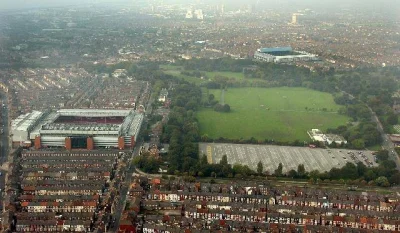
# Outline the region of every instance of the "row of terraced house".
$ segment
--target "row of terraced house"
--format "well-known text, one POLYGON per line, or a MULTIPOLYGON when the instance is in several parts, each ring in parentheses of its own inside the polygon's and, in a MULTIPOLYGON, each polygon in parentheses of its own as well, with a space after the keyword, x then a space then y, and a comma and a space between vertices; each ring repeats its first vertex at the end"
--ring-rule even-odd
POLYGON ((138 217, 132 224, 138 229, 146 233, 165 232, 212 232, 216 231, 277 232, 284 229, 291 230, 296 229, 302 232, 360 232, 364 231, 375 232, 400 232, 400 197, 396 192, 385 194, 373 192, 362 192, 324 189, 313 187, 295 187, 283 186, 277 187, 269 183, 235 182, 229 184, 189 183, 181 181, 172 181, 156 179, 150 180, 138 177, 130 192, 134 197, 142 200, 136 209, 140 209, 138 217))
POLYGON ((89 232, 96 229, 96 223, 108 219, 119 191, 117 182, 121 177, 121 165, 126 156, 125 152, 115 151, 80 151, 24 150, 21 155, 20 164, 20 182, 21 188, 15 208, 11 229, 16 232, 59 232, 63 231, 78 232, 89 232))

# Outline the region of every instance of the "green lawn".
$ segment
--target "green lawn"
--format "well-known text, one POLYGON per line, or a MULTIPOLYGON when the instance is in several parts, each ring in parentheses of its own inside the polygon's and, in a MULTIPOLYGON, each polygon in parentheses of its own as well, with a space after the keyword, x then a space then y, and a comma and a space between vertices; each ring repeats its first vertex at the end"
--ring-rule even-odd
MULTIPOLYGON (((191 82, 196 84, 200 84, 205 82, 209 80, 203 80, 199 78, 191 76, 183 75, 181 74, 181 70, 183 70, 183 66, 165 65, 161 65, 160 67, 163 71, 164 73, 172 75, 176 77, 185 79, 186 81, 191 82)), ((213 72, 208 72, 200 71, 205 73, 207 77, 207 78, 212 80, 217 76, 222 76, 227 78, 240 80, 245 79, 244 75, 243 73, 239 72, 217 72, 219 71, 213 72)), ((248 81, 253 81, 258 80, 259 82, 259 79, 247 78, 246 79, 248 81)), ((193 70, 189 70, 190 73, 193 70)))
MULTIPOLYGON (((325 93, 303 88, 294 88, 284 87, 280 88, 236 88, 228 89, 225 93, 225 102, 231 106, 231 113, 220 113, 207 108, 202 109, 197 115, 200 123, 201 136, 205 134, 212 138, 224 137, 234 139, 242 138, 247 139, 253 137, 260 139, 272 139, 279 141, 310 140, 306 131, 314 128, 318 128, 324 130, 346 124, 348 120, 347 116, 339 115, 336 111, 341 107, 334 103, 332 95, 328 93, 325 93)), ((209 93, 213 93, 218 101, 221 96, 221 90, 210 90, 209 93)))

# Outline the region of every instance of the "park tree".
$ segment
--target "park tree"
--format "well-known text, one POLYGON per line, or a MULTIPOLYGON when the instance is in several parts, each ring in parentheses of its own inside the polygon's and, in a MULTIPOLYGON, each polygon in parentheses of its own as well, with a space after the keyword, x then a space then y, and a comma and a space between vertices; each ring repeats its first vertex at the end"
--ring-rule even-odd
POLYGON ((313 180, 315 181, 316 179, 320 177, 320 172, 317 170, 313 170, 309 173, 309 177, 313 180))
POLYGON ((223 166, 228 165, 227 155, 223 155, 221 159, 219 164, 223 166))
POLYGON ((363 162, 359 161, 357 164, 357 168, 358 176, 361 177, 365 174, 368 168, 367 167, 363 162))
POLYGON ((390 114, 387 118, 387 120, 386 120, 388 124, 393 125, 399 124, 398 123, 398 116, 392 113, 393 114, 390 114))
POLYGON ((394 184, 399 185, 400 183, 400 172, 397 172, 393 174, 389 179, 390 184, 394 184))
POLYGON ((341 169, 341 178, 346 179, 354 179, 358 178, 358 171, 356 165, 352 164, 354 163, 347 162, 345 166, 341 169))
POLYGON ((386 150, 381 150, 376 153, 376 158, 377 156, 378 161, 385 161, 389 159, 389 152, 386 150))
POLYGON ((232 173, 232 167, 228 162, 227 157, 225 154, 220 161, 219 167, 217 168, 216 169, 219 174, 219 176, 224 177, 228 177, 229 174, 232 173))
POLYGON ((292 169, 288 172, 287 176, 293 178, 297 177, 298 175, 299 174, 295 171, 297 170, 292 169))
POLYGON ((231 108, 230 109, 230 105, 226 104, 224 104, 222 108, 223 112, 230 112, 231 108))
POLYGON ((365 147, 365 143, 363 139, 356 139, 351 142, 351 143, 354 147, 356 149, 364 149, 365 147))
POLYGON ((208 98, 208 102, 211 103, 215 98, 214 94, 209 94, 208 98))
POLYGON ((277 176, 282 176, 283 172, 283 167, 282 163, 279 163, 278 168, 274 171, 274 175, 277 176))
POLYGON ((257 165, 257 172, 258 174, 262 174, 263 172, 263 165, 261 161, 259 161, 257 165))
POLYGON ((214 111, 221 112, 230 112, 230 110, 231 110, 229 105, 227 104, 221 105, 223 104, 217 104, 215 105, 214 106, 214 111))
POLYGON ((382 177, 378 177, 376 180, 375 178, 375 184, 379 186, 386 187, 390 186, 389 182, 387 178, 383 176, 381 176, 382 177))
POLYGON ((375 180, 377 177, 376 173, 372 170, 368 170, 364 175, 365 180, 368 181, 375 180))
POLYGON ((303 164, 299 164, 297 170, 297 175, 301 178, 305 177, 306 176, 306 172, 305 168, 303 164))

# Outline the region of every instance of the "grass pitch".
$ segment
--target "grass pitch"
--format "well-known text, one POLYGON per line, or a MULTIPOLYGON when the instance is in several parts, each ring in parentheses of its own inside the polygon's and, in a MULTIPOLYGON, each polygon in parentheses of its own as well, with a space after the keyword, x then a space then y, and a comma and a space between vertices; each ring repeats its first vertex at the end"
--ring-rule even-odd
MULTIPOLYGON (((221 137, 233 139, 248 139, 252 137, 262 140, 267 139, 272 139, 276 141, 290 141, 299 140, 310 141, 306 131, 314 128, 318 128, 324 130, 346 124, 349 120, 347 116, 339 115, 337 112, 340 106, 334 103, 332 95, 328 93, 320 92, 304 88, 295 88, 283 87, 281 88, 234 88, 226 90, 224 96, 224 101, 231 106, 231 113, 222 113, 216 112, 211 109, 205 108, 198 112, 197 116, 199 120, 201 135, 206 135, 210 138, 217 138, 221 137)), ((213 93, 216 99, 220 101, 221 95, 221 90, 209 90, 209 94, 213 93)))

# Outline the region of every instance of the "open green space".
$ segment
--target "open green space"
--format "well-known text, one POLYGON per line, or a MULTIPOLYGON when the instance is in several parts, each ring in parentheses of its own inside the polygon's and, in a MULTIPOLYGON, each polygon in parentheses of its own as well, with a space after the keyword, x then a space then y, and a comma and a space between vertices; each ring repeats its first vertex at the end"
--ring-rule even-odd
POLYGON ((160 67, 162 71, 166 74, 168 74, 184 80, 191 83, 198 84, 196 85, 207 82, 207 80, 198 78, 197 77, 185 75, 181 74, 181 70, 183 70, 183 67, 179 66, 167 65, 161 65, 160 67))
MULTIPOLYGON (((214 80, 214 78, 218 76, 225 77, 231 79, 235 79, 240 80, 245 79, 245 77, 243 73, 239 72, 224 72, 214 71, 216 72, 199 71, 206 75, 206 79, 201 79, 197 77, 180 74, 185 69, 181 66, 167 65, 161 65, 160 67, 163 72, 167 74, 172 75, 176 77, 181 78, 187 81, 192 83, 199 84, 206 82, 209 80, 214 80)), ((250 78, 246 78, 246 80, 251 81, 257 80, 259 79, 250 78)), ((185 70, 189 72, 193 72, 193 70, 185 70)))
POLYGON ((226 113, 216 112, 210 108, 204 108, 198 112, 197 116, 199 120, 201 135, 206 135, 210 138, 217 138, 222 137, 232 139, 248 139, 252 137, 262 140, 267 139, 272 139, 276 141, 295 141, 293 140, 310 141, 306 131, 317 127, 322 130, 329 128, 335 128, 340 125, 344 125, 348 122, 349 118, 337 113, 340 106, 335 103, 331 94, 312 90, 304 88, 295 88, 283 87, 281 88, 235 88, 229 89, 222 94, 220 90, 209 90, 209 93, 214 95, 217 100, 223 97, 225 103, 231 105, 231 113, 226 113))

